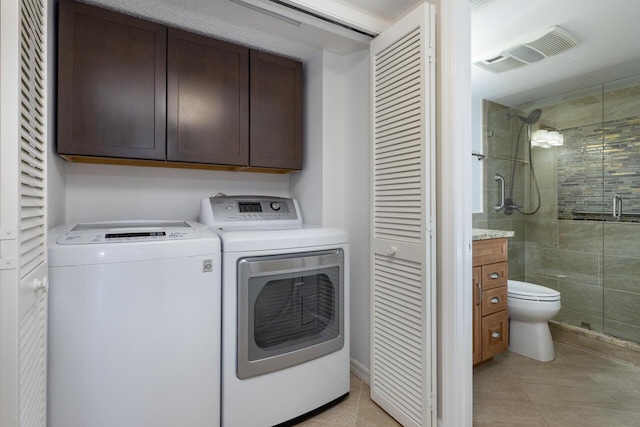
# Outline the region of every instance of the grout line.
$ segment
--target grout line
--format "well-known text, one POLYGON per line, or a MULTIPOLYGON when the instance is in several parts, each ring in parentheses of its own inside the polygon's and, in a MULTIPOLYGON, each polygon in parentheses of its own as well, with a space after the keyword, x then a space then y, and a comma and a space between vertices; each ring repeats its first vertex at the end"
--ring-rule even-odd
POLYGON ((550 427, 550 424, 540 410, 536 402, 532 401, 532 403, 536 411, 540 417, 547 427, 550 427))
POLYGON ((362 398, 362 391, 364 382, 361 379, 360 381, 360 385, 358 393, 358 398, 356 404, 356 410, 355 412, 356 414, 353 426, 357 425, 357 421, 359 416, 360 406, 360 402, 362 398))

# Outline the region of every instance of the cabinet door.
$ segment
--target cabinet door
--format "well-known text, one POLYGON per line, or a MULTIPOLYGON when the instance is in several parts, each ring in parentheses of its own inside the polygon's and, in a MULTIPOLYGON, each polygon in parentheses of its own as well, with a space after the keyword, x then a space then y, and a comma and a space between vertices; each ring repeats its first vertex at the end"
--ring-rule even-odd
POLYGON ((168 111, 167 160, 174 161, 238 165, 249 165, 249 50, 243 47, 174 29, 168 29, 168 111))
POLYGON ((58 86, 58 153, 63 154, 150 159, 165 159, 166 134, 166 28, 160 25, 113 12, 68 0, 61 0, 59 9, 58 86))
POLYGON ((254 167, 289 169, 298 170, 302 168, 302 64, 296 61, 256 51, 251 51, 250 91, 251 107, 250 144, 250 165, 254 167))
POLYGON ((472 275, 473 279, 472 283, 473 287, 473 363, 474 365, 482 361, 482 336, 481 332, 482 320, 482 300, 481 277, 481 267, 474 267, 472 275))
POLYGON ((504 310, 487 316, 482 318, 482 361, 486 360, 508 349, 508 315, 506 310, 504 310))

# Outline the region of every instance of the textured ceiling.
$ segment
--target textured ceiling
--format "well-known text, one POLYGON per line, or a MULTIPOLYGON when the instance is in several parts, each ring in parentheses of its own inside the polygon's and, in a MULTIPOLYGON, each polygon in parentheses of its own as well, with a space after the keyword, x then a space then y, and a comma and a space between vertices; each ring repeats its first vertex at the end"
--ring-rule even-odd
POLYGON ((350 53, 365 49, 369 45, 302 23, 299 27, 227 0, 80 0, 99 6, 162 23, 171 26, 199 33, 254 48, 294 58, 303 61, 307 61, 323 49, 340 54, 350 53))
POLYGON ((401 17, 417 5, 423 2, 423 0, 339 0, 340 2, 352 7, 379 17, 387 21, 392 22, 401 17))

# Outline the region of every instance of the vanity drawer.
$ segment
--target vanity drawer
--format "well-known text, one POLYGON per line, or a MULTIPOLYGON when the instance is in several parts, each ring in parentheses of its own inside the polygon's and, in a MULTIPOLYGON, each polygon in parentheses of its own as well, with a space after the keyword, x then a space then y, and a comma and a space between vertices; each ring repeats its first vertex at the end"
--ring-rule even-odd
POLYGON ((505 310, 486 316, 482 318, 482 359, 484 360, 488 359, 501 352, 505 351, 508 347, 508 318, 507 311, 505 310))
POLYGON ((482 297, 482 316, 486 316, 493 313, 507 309, 507 303, 508 293, 507 286, 501 286, 499 287, 490 289, 483 292, 482 297))
POLYGON ((507 262, 498 263, 487 265, 482 266, 482 289, 484 290, 506 285, 507 285, 507 262))
POLYGON ((478 240, 473 242, 473 267, 477 266, 507 261, 507 238, 501 238, 499 239, 478 240))

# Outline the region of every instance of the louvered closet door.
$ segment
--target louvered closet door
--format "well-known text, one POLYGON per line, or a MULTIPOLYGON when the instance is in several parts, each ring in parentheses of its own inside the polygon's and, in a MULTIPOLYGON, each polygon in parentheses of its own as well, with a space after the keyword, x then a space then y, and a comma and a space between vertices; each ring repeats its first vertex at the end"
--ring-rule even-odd
POLYGON ((0 137, 0 363, 0 426, 41 427, 46 425, 46 369, 47 303, 46 210, 47 104, 47 38, 47 0, 1 0, 0 7, 0 137))
POLYGON ((435 219, 434 117, 433 8, 424 3, 371 42, 373 151, 372 190, 372 289, 371 398, 405 426, 435 426, 435 269, 435 239, 431 235, 435 219))

